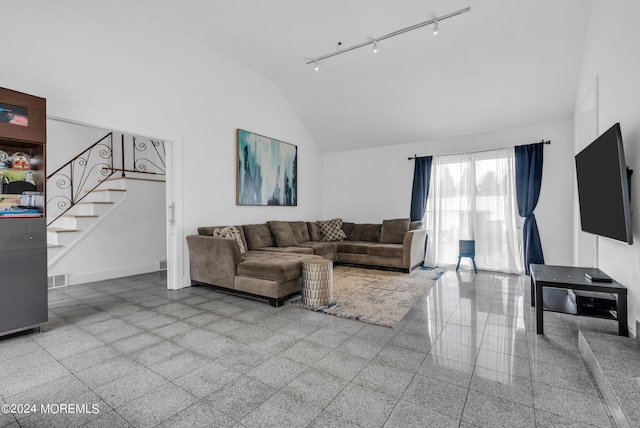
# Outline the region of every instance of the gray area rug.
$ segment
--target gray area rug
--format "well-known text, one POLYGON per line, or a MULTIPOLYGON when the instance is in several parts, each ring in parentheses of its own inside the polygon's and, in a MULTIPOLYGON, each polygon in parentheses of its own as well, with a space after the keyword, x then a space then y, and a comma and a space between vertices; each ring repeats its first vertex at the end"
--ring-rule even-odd
POLYGON ((393 328, 406 314, 414 305, 419 298, 426 293, 446 270, 439 268, 434 269, 418 268, 409 273, 405 273, 345 266, 336 266, 333 270, 333 302, 325 306, 314 308, 302 304, 301 299, 296 299, 289 301, 290 305, 345 318, 353 319, 369 323, 393 328))

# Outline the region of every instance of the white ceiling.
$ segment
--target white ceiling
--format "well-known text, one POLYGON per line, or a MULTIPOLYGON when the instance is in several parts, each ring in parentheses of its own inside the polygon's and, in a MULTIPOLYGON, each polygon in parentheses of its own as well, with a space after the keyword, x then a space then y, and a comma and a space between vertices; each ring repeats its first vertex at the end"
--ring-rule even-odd
POLYGON ((137 2, 152 17, 198 40, 268 79, 281 89, 324 152, 356 149, 429 140, 440 137, 522 126, 572 117, 583 43, 591 1, 581 0, 313 0, 180 0, 144 0, 137 2), (305 62, 334 51, 339 40, 343 48, 471 6, 471 11, 441 22, 439 35, 433 37, 431 25, 378 43, 379 53, 374 55, 369 46, 321 61, 318 73, 305 62))

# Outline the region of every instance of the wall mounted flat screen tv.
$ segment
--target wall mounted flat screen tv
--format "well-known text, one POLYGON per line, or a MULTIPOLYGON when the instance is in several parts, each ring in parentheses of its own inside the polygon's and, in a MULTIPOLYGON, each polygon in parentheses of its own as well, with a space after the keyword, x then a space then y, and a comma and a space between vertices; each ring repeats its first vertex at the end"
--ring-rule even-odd
POLYGON ((630 179, 631 171, 627 167, 625 160, 620 124, 616 123, 583 150, 575 156, 581 224, 583 231, 597 235, 632 244, 633 240, 631 226, 630 193, 630 179))

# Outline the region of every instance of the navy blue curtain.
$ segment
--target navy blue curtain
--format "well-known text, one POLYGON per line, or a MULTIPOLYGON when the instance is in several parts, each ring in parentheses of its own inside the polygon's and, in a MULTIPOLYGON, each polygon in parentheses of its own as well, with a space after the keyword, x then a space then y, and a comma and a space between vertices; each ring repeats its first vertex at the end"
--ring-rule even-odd
POLYGON ((422 221, 425 214, 430 182, 432 160, 432 156, 428 156, 424 157, 416 157, 415 162, 410 215, 411 221, 422 221))
POLYGON ((538 202, 541 185, 543 161, 543 142, 529 145, 515 146, 515 160, 516 188, 518 208, 520 216, 525 218, 523 233, 524 259, 525 271, 528 276, 530 272, 529 264, 544 264, 544 258, 537 224, 534 213, 535 208, 538 202))

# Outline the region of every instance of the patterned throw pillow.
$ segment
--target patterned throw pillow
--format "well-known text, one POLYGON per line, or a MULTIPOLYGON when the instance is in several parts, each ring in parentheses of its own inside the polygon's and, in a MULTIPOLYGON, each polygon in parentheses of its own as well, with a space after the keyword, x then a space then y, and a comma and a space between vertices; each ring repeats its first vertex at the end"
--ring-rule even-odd
POLYGON ((225 227, 221 229, 216 227, 213 232, 213 236, 225 238, 232 238, 236 239, 240 249, 241 254, 244 254, 246 251, 244 244, 243 244, 240 232, 237 228, 233 226, 228 226, 230 227, 225 227))
POLYGON ((346 239, 346 235, 342 228, 342 219, 338 218, 332 220, 324 221, 317 221, 318 226, 321 232, 322 237, 322 241, 340 241, 346 239))

